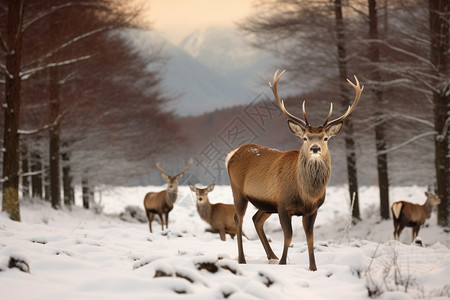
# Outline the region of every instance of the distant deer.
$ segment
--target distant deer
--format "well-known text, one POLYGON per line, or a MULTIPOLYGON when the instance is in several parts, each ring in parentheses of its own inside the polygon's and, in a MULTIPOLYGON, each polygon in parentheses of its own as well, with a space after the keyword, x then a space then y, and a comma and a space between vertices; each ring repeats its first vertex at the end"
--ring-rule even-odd
POLYGON ((413 242, 418 235, 420 228, 424 223, 427 218, 430 218, 432 211, 434 207, 440 204, 440 198, 436 195, 431 193, 425 192, 427 198, 426 202, 422 205, 414 204, 409 202, 403 201, 399 201, 392 204, 391 209, 393 217, 394 229, 394 239, 399 241, 399 237, 405 226, 406 227, 411 227, 412 231, 412 240, 413 242))
POLYGON ((246 263, 242 243, 242 223, 249 200, 258 210, 253 217, 254 225, 265 250, 268 259, 278 259, 272 250, 263 229, 264 223, 271 214, 278 213, 284 236, 284 248, 279 264, 286 264, 287 252, 292 239, 292 233, 291 216, 303 216, 302 221, 307 241, 309 260, 309 269, 313 271, 317 269, 315 261, 313 243, 313 228, 318 209, 325 200, 326 188, 329 182, 331 174, 331 160, 327 143, 330 138, 338 134, 342 129, 344 119, 350 115, 358 104, 363 89, 355 75, 356 85, 348 80, 357 93, 353 103, 342 116, 329 122, 332 112, 332 104, 325 122, 320 126, 311 126, 308 121, 305 108, 305 102, 303 102, 303 120, 290 114, 286 109, 283 101, 278 98, 277 85, 284 71, 277 77, 278 70, 273 77, 273 85, 269 84, 272 89, 277 104, 288 118, 288 125, 292 133, 303 140, 303 144, 300 149, 284 152, 258 145, 247 144, 239 147, 228 154, 226 164, 228 170, 237 216, 238 263, 246 263))
POLYGON ((144 206, 149 223, 150 232, 152 232, 152 223, 155 212, 159 216, 161 223, 161 227, 163 231, 165 222, 167 229, 169 220, 168 218, 169 212, 173 209, 173 205, 177 199, 178 189, 178 181, 182 179, 185 173, 191 166, 193 162, 191 158, 186 166, 185 166, 183 162, 183 171, 182 171, 174 176, 170 176, 164 171, 164 167, 160 166, 159 161, 156 165, 156 167, 161 173, 162 178, 168 182, 168 186, 167 189, 159 192, 150 192, 145 195, 144 202, 144 206), (165 221, 164 223, 163 215, 165 215, 165 221))
POLYGON ((197 210, 201 218, 211 226, 213 230, 219 233, 222 241, 226 241, 226 233, 230 235, 233 239, 236 234, 236 230, 235 211, 234 205, 230 204, 216 203, 218 204, 211 204, 209 200, 208 193, 212 191, 216 185, 212 184, 207 187, 203 189, 195 187, 194 185, 189 185, 191 191, 196 193, 196 204, 197 210))

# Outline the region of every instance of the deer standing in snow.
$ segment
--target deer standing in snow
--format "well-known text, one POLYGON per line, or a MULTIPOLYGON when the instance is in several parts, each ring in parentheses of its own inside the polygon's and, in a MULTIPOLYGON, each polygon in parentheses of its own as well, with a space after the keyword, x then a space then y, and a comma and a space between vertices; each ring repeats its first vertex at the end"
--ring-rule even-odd
POLYGON ((150 192, 145 195, 144 202, 144 208, 149 221, 149 227, 151 233, 152 231, 152 223, 155 212, 159 216, 161 223, 161 227, 164 231, 164 223, 166 224, 166 228, 168 228, 168 218, 169 212, 173 209, 173 205, 177 199, 178 189, 178 181, 182 179, 186 171, 191 167, 194 160, 190 159, 188 164, 186 167, 183 162, 183 169, 184 170, 172 177, 165 172, 163 167, 160 166, 159 161, 156 165, 156 167, 161 173, 162 178, 168 182, 167 189, 159 192, 150 192), (163 215, 166 217, 164 222, 163 215))
POLYGON ((212 191, 216 185, 212 184, 207 187, 203 189, 195 187, 194 185, 189 185, 191 191, 196 193, 196 204, 197 210, 201 218, 211 226, 213 230, 219 233, 222 241, 226 241, 226 233, 230 235, 233 239, 236 234, 235 210, 234 205, 221 203, 211 204, 209 200, 208 193, 212 191))
POLYGON ((309 258, 309 269, 313 271, 317 269, 315 261, 313 243, 313 228, 318 209, 325 200, 326 188, 329 182, 331 174, 331 160, 327 142, 332 137, 339 134, 343 126, 344 119, 350 115, 358 104, 363 89, 355 75, 356 85, 347 80, 355 90, 356 95, 353 103, 342 116, 329 122, 332 112, 332 104, 325 122, 320 126, 312 126, 308 121, 305 108, 305 102, 303 102, 303 120, 290 114, 286 109, 283 101, 278 98, 277 85, 284 71, 278 76, 276 71, 271 86, 276 102, 288 119, 288 125, 292 133, 303 140, 303 144, 299 150, 293 150, 284 152, 258 145, 247 144, 239 147, 228 154, 226 162, 233 194, 237 217, 237 227, 238 259, 239 263, 245 263, 242 241, 242 228, 243 220, 249 200, 258 209, 253 219, 256 230, 265 250, 268 259, 278 259, 272 250, 263 229, 264 222, 274 213, 278 213, 284 236, 284 246, 280 264, 286 264, 288 248, 292 240, 292 227, 291 220, 292 216, 303 216, 302 220, 307 242, 309 258))
POLYGON ((427 218, 430 218, 433 208, 439 204, 440 204, 440 198, 436 195, 431 193, 425 192, 427 198, 426 202, 422 205, 414 204, 409 202, 403 201, 399 201, 392 204, 391 209, 393 217, 394 227, 394 239, 398 240, 401 233, 405 227, 411 227, 412 231, 412 240, 413 242, 418 235, 420 228, 424 223, 427 218))

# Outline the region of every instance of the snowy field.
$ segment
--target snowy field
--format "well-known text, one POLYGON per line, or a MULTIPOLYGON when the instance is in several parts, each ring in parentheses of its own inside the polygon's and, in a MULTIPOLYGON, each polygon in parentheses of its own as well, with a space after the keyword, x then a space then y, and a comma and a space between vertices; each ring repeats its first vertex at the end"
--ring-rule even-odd
MULTIPOLYGON (((118 217, 127 205, 141 206, 146 191, 160 191, 165 187, 127 188, 107 188, 95 195, 103 207, 103 215, 77 207, 58 211, 51 209, 49 204, 37 201, 21 203, 22 222, 13 222, 4 214, 0 214, 0 299, 226 299, 367 299, 371 296, 383 299, 450 299, 450 233, 436 226, 436 211, 419 232, 424 247, 410 243, 411 231, 409 227, 403 231, 400 242, 392 241, 393 221, 380 221, 378 209, 378 191, 376 187, 360 188, 360 204, 363 221, 353 227, 349 221, 349 200, 346 187, 329 187, 324 205, 320 208, 315 227, 315 251, 318 270, 314 272, 308 271, 308 256, 300 217, 293 217, 294 239, 288 253, 288 264, 284 266, 266 260, 265 253, 253 227, 251 217, 256 210, 249 206, 244 223, 244 231, 250 240, 244 239, 244 248, 248 265, 237 264, 237 244, 228 235, 225 242, 221 241, 218 234, 211 233, 196 212, 194 196, 187 186, 181 186, 179 198, 169 217, 169 229, 162 231, 157 221, 153 225, 154 234, 149 232, 148 225, 126 216, 118 217), (23 272, 16 268, 7 268, 12 258, 21 261, 23 269, 29 267, 29 272, 23 272)), ((283 239, 277 215, 273 215, 267 220, 265 229, 275 253, 281 257, 283 239)), ((424 187, 391 188, 391 201, 405 200, 417 203, 424 203, 424 187)), ((211 202, 232 203, 230 186, 217 186, 210 195, 211 202)))

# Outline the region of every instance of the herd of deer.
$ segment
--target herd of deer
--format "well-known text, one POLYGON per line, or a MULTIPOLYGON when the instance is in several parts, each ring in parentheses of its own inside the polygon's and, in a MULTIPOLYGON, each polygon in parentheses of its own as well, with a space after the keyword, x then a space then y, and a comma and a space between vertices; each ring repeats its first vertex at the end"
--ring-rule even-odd
MULTIPOLYGON (((361 87, 355 75, 356 85, 347 80, 354 89, 356 94, 353 103, 342 116, 330 121, 333 108, 332 103, 325 122, 319 126, 312 126, 308 121, 304 101, 302 107, 303 119, 296 117, 286 110, 283 100, 279 99, 277 89, 278 83, 285 70, 278 75, 278 71, 274 74, 273 83, 269 83, 278 106, 288 118, 288 126, 292 133, 302 139, 303 143, 299 150, 281 151, 254 144, 242 145, 228 154, 225 162, 228 172, 235 205, 221 203, 211 204, 207 195, 215 188, 213 184, 201 189, 189 184, 191 191, 195 192, 197 210, 201 218, 209 224, 215 232, 219 232, 221 240, 225 240, 225 234, 237 235, 238 253, 238 263, 245 263, 242 238, 242 225, 248 202, 252 203, 258 210, 252 218, 257 233, 263 245, 268 259, 278 259, 271 248, 263 228, 265 221, 274 213, 278 214, 284 237, 284 245, 280 264, 286 264, 288 248, 292 240, 292 229, 291 220, 292 216, 301 216, 307 243, 309 258, 309 270, 316 270, 313 241, 313 229, 318 209, 324 203, 326 191, 331 175, 331 160, 327 142, 330 138, 339 134, 347 117, 351 114, 359 102, 364 86, 361 87)), ((191 159, 181 172, 174 176, 169 176, 159 164, 155 165, 161 173, 162 178, 168 182, 167 189, 157 193, 153 192, 147 193, 144 200, 144 205, 151 233, 154 214, 158 214, 161 221, 161 229, 168 228, 168 216, 177 198, 178 182, 193 163, 191 159)), ((424 205, 418 205, 403 201, 393 203, 391 208, 394 222, 394 237, 397 241, 404 227, 412 227, 412 236, 413 240, 417 237, 420 227, 431 214, 433 208, 440 203, 439 196, 425 192, 427 199, 424 205)))

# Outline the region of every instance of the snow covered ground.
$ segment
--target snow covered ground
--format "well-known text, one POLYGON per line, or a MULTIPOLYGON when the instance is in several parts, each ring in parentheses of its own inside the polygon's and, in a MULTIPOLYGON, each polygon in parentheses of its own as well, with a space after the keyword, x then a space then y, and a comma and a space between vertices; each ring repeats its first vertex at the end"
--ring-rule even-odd
MULTIPOLYGON (((0 214, 0 299, 225 299, 367 299, 369 295, 383 299, 450 299, 450 234, 436 225, 436 211, 420 232, 424 247, 410 243, 411 231, 407 227, 402 234, 401 242, 392 241, 392 221, 380 221, 378 214, 378 191, 375 186, 360 189, 360 203, 363 221, 352 227, 349 221, 349 201, 346 187, 330 187, 324 204, 319 211, 315 228, 315 250, 318 272, 308 271, 308 258, 305 239, 300 218, 293 217, 294 239, 288 253, 288 264, 284 266, 268 262, 251 220, 255 208, 249 207, 244 224, 244 231, 250 239, 243 242, 248 265, 237 264, 237 244, 228 236, 224 243, 218 235, 207 231, 209 227, 197 214, 193 195, 187 186, 182 186, 176 205, 169 218, 169 229, 162 231, 158 223, 153 224, 154 233, 149 233, 148 224, 133 220, 125 221, 117 217, 129 204, 141 207, 145 192, 161 190, 165 187, 107 188, 100 194, 104 213, 98 214, 78 207, 58 211, 51 209, 49 204, 38 201, 21 203, 22 222, 11 221, 5 214, 0 214), (29 273, 8 267, 12 257, 24 268, 29 267, 29 273)), ((399 187, 391 189, 391 201, 406 200, 417 203, 424 203, 424 187, 399 187)), ((281 256, 283 238, 277 216, 273 215, 267 220, 265 228, 276 255, 281 256)), ((232 203, 230 186, 217 186, 210 196, 211 202, 232 203)))

